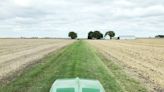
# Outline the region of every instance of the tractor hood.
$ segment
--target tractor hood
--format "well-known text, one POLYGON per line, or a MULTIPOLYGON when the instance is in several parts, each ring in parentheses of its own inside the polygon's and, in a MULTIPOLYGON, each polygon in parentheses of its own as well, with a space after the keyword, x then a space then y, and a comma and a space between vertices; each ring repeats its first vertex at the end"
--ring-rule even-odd
POLYGON ((99 81, 97 80, 93 80, 81 79, 77 78, 75 79, 59 79, 54 82, 50 90, 50 92, 105 92, 103 87, 99 81))

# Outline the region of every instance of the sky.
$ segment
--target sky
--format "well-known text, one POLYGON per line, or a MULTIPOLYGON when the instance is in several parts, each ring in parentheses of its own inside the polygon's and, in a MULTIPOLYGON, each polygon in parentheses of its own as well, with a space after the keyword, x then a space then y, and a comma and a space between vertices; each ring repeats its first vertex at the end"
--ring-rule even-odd
POLYGON ((138 37, 152 37, 159 34, 164 34, 164 0, 0 0, 0 37, 68 37, 68 32, 73 31, 77 33, 80 38, 86 38, 89 31, 98 30, 105 34, 106 31, 115 31, 116 36, 123 35, 134 35, 138 37))

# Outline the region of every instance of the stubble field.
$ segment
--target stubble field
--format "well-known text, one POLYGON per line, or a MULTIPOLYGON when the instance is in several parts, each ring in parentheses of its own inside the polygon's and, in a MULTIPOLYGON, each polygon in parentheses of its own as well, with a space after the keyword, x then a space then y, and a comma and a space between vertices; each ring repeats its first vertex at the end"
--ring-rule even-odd
POLYGON ((56 79, 67 78, 74 78, 76 77, 90 79, 96 79, 100 81, 105 89, 106 92, 163 92, 164 90, 164 39, 148 39, 126 40, 82 40, 76 41, 72 40, 38 39, 0 39, 0 76, 1 80, 5 77, 4 81, 0 81, 0 92, 48 92, 52 84, 56 79), (12 81, 8 76, 12 77, 12 81))
POLYGON ((122 66, 127 73, 132 76, 136 78, 146 85, 149 90, 152 91, 163 92, 164 90, 164 39, 139 39, 135 40, 101 40, 88 41, 93 47, 97 48, 97 50, 109 59, 121 66, 122 66))
POLYGON ((51 39, 0 39, 0 80, 3 81, 2 79, 3 79, 12 75, 18 71, 20 71, 24 68, 31 64, 35 64, 34 63, 48 54, 64 47, 74 42, 75 41, 69 40, 63 40, 55 39, 57 40, 51 39))
POLYGON ((90 45, 85 41, 77 41, 70 45, 56 52, 52 53, 41 59, 41 62, 36 64, 31 68, 24 70, 24 71, 21 75, 16 77, 16 79, 6 84, 4 84, 0 85, 0 92, 49 92, 51 86, 56 79, 74 78, 79 77, 79 78, 94 79, 99 80, 103 86, 105 90, 105 92, 148 92, 146 88, 139 82, 135 80, 128 75, 117 65, 112 62, 112 61, 108 60, 99 53, 90 45), (107 66, 107 64, 110 64, 110 67, 107 66))

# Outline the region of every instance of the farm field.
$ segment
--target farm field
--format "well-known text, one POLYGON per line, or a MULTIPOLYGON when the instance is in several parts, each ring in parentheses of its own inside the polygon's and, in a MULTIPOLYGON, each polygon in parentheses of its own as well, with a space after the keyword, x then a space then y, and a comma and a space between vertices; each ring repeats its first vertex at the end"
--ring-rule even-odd
POLYGON ((127 75, 127 73, 123 71, 121 67, 116 64, 112 61, 109 60, 101 54, 87 42, 85 41, 77 41, 72 44, 68 46, 63 49, 59 50, 56 52, 52 53, 41 59, 40 63, 36 64, 32 67, 26 70, 19 76, 14 80, 6 84, 0 85, 0 92, 49 92, 49 90, 52 84, 56 79, 67 78, 75 78, 75 77, 91 79, 96 79, 100 81, 104 87, 106 91, 107 92, 147 92, 147 90, 141 83, 127 75))
POLYGON ((9 77, 14 73, 18 71, 24 70, 22 69, 28 66, 28 65, 36 63, 36 61, 37 61, 42 58, 46 55, 52 52, 57 51, 57 50, 62 48, 74 42, 75 41, 70 40, 66 40, 42 39, 0 39, 0 79, 2 82, 4 78, 9 77))
POLYGON ((155 92, 163 92, 164 90, 164 39, 139 39, 135 40, 101 40, 88 41, 93 47, 98 48, 96 49, 110 60, 114 62, 118 65, 123 67, 123 71, 124 70, 130 75, 139 80, 145 85, 146 85, 149 90, 155 92))

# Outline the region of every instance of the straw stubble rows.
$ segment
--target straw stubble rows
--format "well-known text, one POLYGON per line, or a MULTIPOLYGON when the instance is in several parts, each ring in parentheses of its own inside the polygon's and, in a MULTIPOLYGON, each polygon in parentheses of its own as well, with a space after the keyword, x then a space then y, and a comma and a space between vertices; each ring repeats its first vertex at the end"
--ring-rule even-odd
POLYGON ((0 80, 4 79, 5 78, 13 75, 13 73, 15 73, 19 71, 24 70, 22 69, 28 66, 28 65, 36 63, 36 61, 37 61, 45 56, 50 53, 58 50, 74 42, 73 40, 68 40, 50 39, 0 39, 0 80))
POLYGON ((152 91, 155 91, 160 92, 164 91, 164 40, 162 39, 139 39, 137 40, 109 40, 97 41, 99 40, 92 41, 88 41, 89 43, 105 56, 109 59, 121 66, 132 76, 138 79, 144 84, 152 91))

